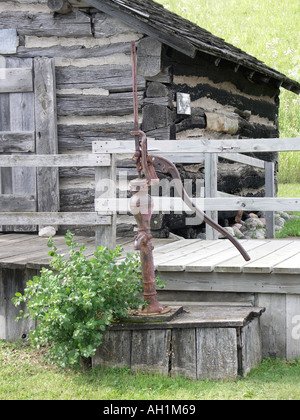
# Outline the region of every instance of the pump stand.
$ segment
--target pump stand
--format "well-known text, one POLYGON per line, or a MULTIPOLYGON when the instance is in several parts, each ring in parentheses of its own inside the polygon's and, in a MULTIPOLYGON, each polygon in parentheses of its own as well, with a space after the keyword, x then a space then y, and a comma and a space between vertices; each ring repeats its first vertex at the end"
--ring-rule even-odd
POLYGON ((131 201, 131 210, 136 220, 138 228, 138 233, 135 239, 135 249, 140 251, 140 256, 144 289, 144 300, 149 303, 140 311, 140 315, 159 314, 168 313, 171 309, 160 304, 157 299, 157 294, 155 284, 155 274, 153 258, 153 246, 151 241, 152 237, 150 233, 150 222, 152 210, 152 199, 148 192, 148 184, 147 179, 138 178, 130 182, 130 188, 133 194, 131 201))

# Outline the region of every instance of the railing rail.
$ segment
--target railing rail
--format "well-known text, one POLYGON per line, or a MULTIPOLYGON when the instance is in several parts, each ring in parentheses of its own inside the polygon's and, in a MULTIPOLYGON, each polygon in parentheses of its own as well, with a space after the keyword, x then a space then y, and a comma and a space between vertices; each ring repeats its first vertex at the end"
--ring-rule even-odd
MULTIPOLYGON (((197 163, 205 161, 206 170, 205 187, 205 198, 200 198, 206 212, 210 212, 210 216, 217 220, 217 212, 224 210, 267 211, 268 226, 267 231, 268 237, 274 236, 274 211, 300 211, 300 199, 294 198, 274 198, 274 164, 244 155, 243 153, 264 152, 300 151, 300 137, 289 139, 261 139, 205 140, 201 139, 191 140, 148 140, 149 154, 164 156, 176 163, 197 163), (266 197, 262 198, 236 197, 218 197, 217 184, 217 164, 219 157, 266 169, 266 197)), ((93 154, 43 155, 0 155, 0 167, 95 167, 95 212, 82 212, 78 213, 61 212, 43 213, 19 211, 15 213, 7 211, 7 201, 8 197, 0 201, 0 225, 48 224, 59 225, 92 225, 96 227, 96 243, 111 247, 115 246, 116 230, 116 215, 111 204, 116 196, 116 162, 132 156, 134 149, 134 140, 122 141, 111 140, 93 142, 93 154), (108 179, 114 181, 108 186, 102 182, 108 179)), ((172 209, 184 209, 183 205, 175 198, 167 201, 171 204, 172 209)), ((163 211, 170 211, 170 207, 166 210, 162 201, 157 207, 163 211)), ((215 238, 213 231, 208 231, 208 238, 215 238)), ((160 198, 156 197, 154 201, 159 202, 160 198)))

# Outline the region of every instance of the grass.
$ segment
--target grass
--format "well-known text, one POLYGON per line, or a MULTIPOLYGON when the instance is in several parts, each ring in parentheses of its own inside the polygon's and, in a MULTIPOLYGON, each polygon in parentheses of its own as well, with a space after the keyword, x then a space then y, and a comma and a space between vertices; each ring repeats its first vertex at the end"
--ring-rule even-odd
POLYGON ((61 370, 43 361, 43 351, 37 351, 27 345, 15 343, 6 343, 0 340, 0 400, 103 400, 229 400, 258 400, 262 399, 273 400, 300 400, 300 388, 299 384, 300 372, 300 360, 289 362, 277 359, 276 360, 266 359, 245 378, 227 382, 199 381, 190 380, 182 376, 175 378, 170 378, 155 374, 133 373, 125 368, 108 369, 104 370, 97 368, 88 372, 77 372, 61 370))
POLYGON ((278 185, 278 197, 280 197, 285 198, 283 197, 290 198, 296 198, 300 197, 300 183, 290 184, 282 184, 282 183, 278 185))
MULTIPOLYGON (((269 0, 254 0, 250 2, 245 0, 228 0, 224 1, 208 0, 155 0, 170 10, 184 17, 250 54, 263 61, 269 66, 300 82, 300 35, 299 26, 300 4, 299 0, 283 0, 279 1, 269 0)), ((279 120, 281 138, 300 137, 300 99, 297 95, 281 88, 279 120)), ((291 183, 300 181, 300 153, 284 153, 280 154, 279 171, 279 182, 291 183)))
MULTIPOLYGON (((285 223, 284 227, 281 231, 276 233, 276 238, 299 237, 300 237, 300 220, 291 220, 285 223)), ((278 197, 284 197, 289 198, 296 197, 294 198, 300 197, 300 184, 278 184, 278 197)), ((300 212, 293 212, 293 214, 300 217, 300 212)))
POLYGON ((282 184, 293 184, 300 183, 300 152, 282 152, 280 154, 279 165, 278 182, 282 184))

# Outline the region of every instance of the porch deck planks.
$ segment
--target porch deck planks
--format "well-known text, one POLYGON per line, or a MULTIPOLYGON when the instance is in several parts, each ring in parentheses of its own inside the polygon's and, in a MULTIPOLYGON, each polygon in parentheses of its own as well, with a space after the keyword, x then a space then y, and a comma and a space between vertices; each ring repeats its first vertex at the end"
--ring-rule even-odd
POLYGON ((200 244, 197 242, 176 250, 176 252, 172 252, 158 256, 154 251, 154 260, 155 266, 157 270, 170 271, 184 271, 187 266, 201 258, 201 260, 210 256, 215 255, 219 252, 227 251, 232 245, 229 241, 223 242, 225 241, 204 241, 207 243, 202 243, 200 244))
MULTIPOLYGON (((229 247, 224 249, 209 256, 205 258, 201 257, 185 266, 185 271, 190 272, 203 272, 207 273, 214 272, 217 266, 227 261, 231 261, 232 259, 237 257, 239 254, 235 247, 230 243, 229 247)), ((262 246, 262 242, 258 240, 246 240, 241 242, 248 253, 253 249, 258 248, 262 246)), ((230 241, 224 240, 224 244, 225 243, 230 241)), ((201 250, 199 250, 199 255, 201 255, 201 250)))
POLYGON ((181 253, 179 248, 176 254, 172 253, 172 259, 167 259, 158 263, 154 252, 154 261, 158 271, 180 272, 185 271, 186 275, 193 272, 206 273, 212 272, 217 273, 254 273, 252 274, 262 273, 269 274, 271 273, 300 274, 300 241, 294 240, 254 240, 240 241, 248 252, 251 258, 251 262, 246 262, 228 240, 214 242, 214 246, 210 247, 204 243, 210 241, 200 241, 193 253, 187 254, 181 253))
MULTIPOLYGON (((8 268, 15 269, 22 268, 39 269, 44 266, 48 266, 51 259, 48 254, 50 250, 47 246, 48 238, 42 237, 32 234, 13 234, 0 234, 0 268, 8 268)), ((87 246, 87 249, 83 252, 86 257, 91 257, 95 251, 95 242, 94 237, 79 236, 75 236, 75 240, 80 246, 83 244, 87 246)), ((122 254, 122 258, 124 258, 128 252, 138 252, 134 250, 134 242, 133 238, 117 238, 117 244, 123 249, 122 254)), ((53 238, 54 244, 57 248, 57 252, 63 254, 67 254, 69 247, 66 245, 64 236, 57 235, 53 238)), ((160 239, 158 240, 153 240, 155 247, 157 250, 166 246, 174 242, 174 239, 160 239)))
MULTIPOLYGON (((244 271, 244 269, 249 265, 255 268, 259 261, 262 257, 269 257, 269 261, 270 269, 276 262, 282 258, 280 251, 282 252, 289 243, 288 241, 277 241, 279 242, 272 241, 268 242, 263 241, 263 243, 253 249, 249 250, 249 254, 251 259, 251 263, 245 262, 243 258, 239 255, 216 266, 214 271, 219 272, 239 273, 244 271), (277 251, 277 259, 275 259, 273 254, 277 251)), ((298 245, 298 249, 300 253, 300 248, 298 245)))
MULTIPOLYGON (((231 243, 227 240, 212 241, 194 240, 153 239, 154 249, 154 265, 158 272, 176 272, 180 273, 185 272, 186 277, 191 273, 221 273, 270 274, 300 274, 300 241, 296 240, 245 240, 241 242, 251 257, 251 262, 245 262, 231 243)), ((13 234, 0 234, 0 267, 11 268, 39 268, 49 264, 50 258, 48 254, 47 239, 30 234, 13 234)), ((93 237, 81 237, 74 237, 80 245, 84 243, 88 247, 84 252, 87 257, 93 256, 95 248, 93 237)), ((133 238, 119 238, 117 242, 123 248, 122 259, 129 252, 135 252, 133 238)), ((66 253, 68 249, 63 236, 55 236, 54 241, 59 253, 66 253)))

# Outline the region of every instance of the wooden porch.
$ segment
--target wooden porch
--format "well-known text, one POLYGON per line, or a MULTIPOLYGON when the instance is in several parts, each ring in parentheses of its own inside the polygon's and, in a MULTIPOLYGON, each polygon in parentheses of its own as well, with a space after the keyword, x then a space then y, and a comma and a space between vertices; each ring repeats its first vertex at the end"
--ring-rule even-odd
MULTIPOLYGON (((154 261, 157 274, 167 283, 166 289, 159 292, 159 301, 181 305, 188 311, 197 311, 204 306, 233 307, 265 307, 266 311, 260 319, 260 326, 262 333, 263 356, 294 358, 300 357, 299 323, 300 313, 300 240, 243 240, 243 245, 250 255, 251 259, 247 264, 228 240, 211 241, 195 240, 154 239, 154 261)), ((6 322, 2 329, 1 338, 6 338, 26 335, 31 326, 14 322, 15 309, 10 301, 16 291, 20 291, 28 280, 39 273, 42 267, 48 266, 50 259, 48 255, 47 239, 33 234, 15 234, 0 234, 0 283, 1 299, 0 324, 6 322)), ((75 238, 79 243, 87 245, 86 255, 91 256, 95 249, 95 241, 93 237, 80 237, 75 238)), ((123 248, 125 253, 134 251, 133 238, 120 238, 116 241, 123 248)), ((54 240, 59 252, 64 253, 68 250, 63 236, 55 236, 54 240)))
MULTIPOLYGON (((174 278, 181 279, 183 272, 186 279, 189 275, 191 279, 195 273, 228 274, 259 274, 261 279, 264 275, 274 275, 300 275, 300 241, 295 239, 277 240, 240 240, 251 258, 251 262, 245 262, 238 252, 228 240, 174 239, 169 239, 153 239, 155 269, 161 273, 171 273, 174 278)), ((23 269, 27 268, 40 269, 49 264, 50 259, 48 255, 47 238, 33 234, 11 233, 9 234, 0 234, 0 268, 23 269)), ((92 256, 95 250, 95 237, 77 236, 76 241, 87 246, 85 253, 87 257, 92 256)), ((134 238, 130 237, 117 238, 117 244, 122 247, 124 256, 128 252, 134 252, 134 238)), ((60 253, 66 253, 68 248, 65 243, 64 236, 54 236, 54 242, 60 253)), ((265 286, 271 292, 273 291, 270 280, 265 286)), ((185 290, 193 290, 187 281, 185 285, 185 290)), ((250 289, 249 281, 247 288, 250 289)), ((179 288, 177 283, 176 290, 179 288)), ((212 284, 209 289, 212 290, 212 284)))

